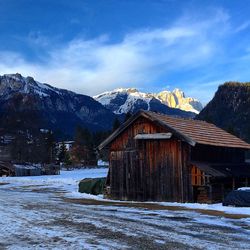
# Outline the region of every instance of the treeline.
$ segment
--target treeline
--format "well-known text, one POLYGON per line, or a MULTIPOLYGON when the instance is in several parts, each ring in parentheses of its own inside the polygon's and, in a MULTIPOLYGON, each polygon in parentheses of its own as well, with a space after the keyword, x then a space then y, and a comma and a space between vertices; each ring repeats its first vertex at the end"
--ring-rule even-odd
POLYGON ((7 136, 11 138, 10 142, 6 143, 2 141, 2 144, 9 148, 12 161, 20 163, 28 162, 35 163, 56 163, 63 162, 68 165, 75 164, 96 165, 97 159, 108 160, 108 153, 104 150, 101 152, 97 152, 97 146, 104 140, 125 121, 130 118, 131 114, 129 113, 122 119, 115 119, 114 121, 112 130, 106 131, 91 132, 89 129, 79 126, 76 129, 73 139, 74 143, 69 151, 63 143, 59 149, 56 140, 56 139, 52 131, 44 129, 40 129, 43 125, 40 118, 36 112, 31 110, 26 112, 16 112, 1 114, 0 115, 3 118, 0 123, 2 130, 0 128, 0 136, 3 138, 7 136))
POLYGON ((97 159, 109 160, 106 154, 102 152, 102 154, 98 153, 96 148, 104 139, 108 137, 111 131, 101 132, 94 132, 94 133, 87 129, 82 127, 78 126, 75 133, 74 140, 72 147, 68 150, 65 143, 62 143, 62 144, 59 149, 58 156, 58 161, 61 162, 65 163, 67 165, 77 164, 89 166, 98 164, 97 163, 97 159))
MULTIPOLYGON (((103 150, 99 153, 97 150, 98 145, 103 141, 115 130, 121 125, 121 122, 117 117, 114 121, 112 130, 108 131, 104 131, 92 132, 86 128, 79 126, 76 129, 74 137, 74 142, 71 149, 68 151, 65 144, 62 144, 59 150, 58 159, 60 162, 64 162, 66 165, 77 164, 92 165, 96 165, 97 159, 101 159, 104 161, 108 161, 108 151, 103 150)), ((124 118, 123 121, 124 122, 132 116, 129 112, 124 118)))
POLYGON ((20 95, 17 95, 13 100, 11 107, 15 109, 11 109, 4 112, 0 112, 0 127, 1 145, 7 148, 10 156, 10 160, 15 162, 22 163, 26 162, 37 163, 50 163, 55 162, 56 158, 56 144, 54 136, 52 132, 48 130, 39 128, 44 126, 37 111, 32 110, 22 111, 19 110, 20 102, 21 102, 20 95))
POLYGON ((28 162, 33 163, 50 163, 55 162, 56 158, 56 143, 52 131, 46 131, 44 132, 38 131, 35 133, 28 130, 24 131, 20 130, 16 132, 18 133, 12 134, 13 138, 8 146, 10 150, 11 158, 12 161, 20 163, 28 162))

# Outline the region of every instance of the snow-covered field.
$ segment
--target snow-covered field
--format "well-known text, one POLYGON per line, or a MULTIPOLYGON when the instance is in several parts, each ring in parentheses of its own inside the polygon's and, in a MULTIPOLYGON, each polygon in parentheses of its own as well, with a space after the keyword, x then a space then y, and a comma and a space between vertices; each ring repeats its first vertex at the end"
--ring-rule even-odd
MULTIPOLYGON (((94 168, 92 169, 81 169, 69 171, 65 170, 60 172, 60 175, 50 175, 38 176, 16 177, 0 177, 0 183, 9 183, 9 187, 20 187, 29 185, 36 186, 36 189, 44 189, 44 187, 50 188, 54 188, 63 190, 66 196, 83 198, 87 195, 78 193, 78 185, 79 181, 85 178, 91 178, 106 177, 108 169, 106 168, 94 168)), ((95 196, 91 196, 89 197, 95 198, 95 196)))
POLYGON ((250 208, 238 208, 224 207, 219 204, 214 205, 196 204, 159 203, 108 202, 100 196, 94 196, 77 193, 79 179, 106 176, 107 168, 98 168, 69 171, 62 171, 59 176, 12 177, 0 178, 0 183, 9 183, 0 187, 0 249, 250 249, 250 208), (241 217, 229 218, 221 215, 201 213, 197 209, 222 211, 231 214, 245 214, 241 217), (182 209, 183 205, 189 210, 182 209), (173 206, 179 208, 173 210, 173 206))
MULTIPOLYGON (((81 198, 99 200, 105 200, 101 195, 97 196, 86 194, 82 194, 78 192, 78 185, 79 181, 85 178, 91 178, 106 177, 108 169, 106 168, 94 168, 92 169, 84 169, 69 171, 61 171, 61 175, 43 176, 14 177, 6 177, 0 178, 0 183, 9 183, 9 187, 20 187, 29 185, 36 186, 36 189, 44 189, 44 187, 51 188, 62 189, 65 193, 65 197, 72 198, 81 198)), ((228 207, 221 204, 208 204, 188 203, 164 202, 158 202, 157 204, 164 206, 175 206, 184 207, 192 209, 199 209, 212 210, 219 211, 231 214, 239 214, 250 215, 250 208, 228 207)), ((155 204, 155 202, 146 202, 149 204, 155 204)), ((246 189, 245 187, 241 189, 246 189)))

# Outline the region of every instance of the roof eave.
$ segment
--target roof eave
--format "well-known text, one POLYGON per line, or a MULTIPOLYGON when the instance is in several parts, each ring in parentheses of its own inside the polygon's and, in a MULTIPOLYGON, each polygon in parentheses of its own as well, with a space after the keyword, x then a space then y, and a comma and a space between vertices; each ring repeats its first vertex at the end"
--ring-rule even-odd
POLYGON ((244 150, 250 150, 250 145, 246 144, 248 145, 220 145, 213 143, 197 142, 197 144, 212 146, 217 147, 233 148, 237 149, 236 148, 244 150))
POLYGON ((196 145, 196 141, 195 141, 183 134, 178 131, 177 130, 158 119, 152 116, 146 112, 142 110, 140 110, 133 116, 129 119, 121 126, 116 130, 105 140, 96 148, 99 150, 101 150, 105 148, 110 143, 122 132, 132 123, 138 118, 141 116, 142 116, 150 120, 150 121, 158 123, 161 126, 166 128, 172 133, 182 140, 186 142, 192 146, 194 146, 196 145))
POLYGON ((119 135, 122 132, 135 120, 140 116, 143 111, 140 111, 138 112, 133 116, 128 119, 125 123, 118 128, 107 138, 97 147, 98 150, 102 150, 104 148, 115 139, 115 137, 119 135))

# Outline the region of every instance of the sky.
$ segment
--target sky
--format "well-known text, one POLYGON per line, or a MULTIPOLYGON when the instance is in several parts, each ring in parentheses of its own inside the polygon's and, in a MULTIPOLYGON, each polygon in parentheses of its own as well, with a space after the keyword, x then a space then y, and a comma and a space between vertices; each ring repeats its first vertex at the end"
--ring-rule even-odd
POLYGON ((250 81, 250 1, 246 0, 217 1, 209 0, 196 1, 178 0, 65 0, 0 0, 0 74, 20 73, 24 76, 31 76, 40 82, 45 82, 57 87, 69 89, 82 94, 93 95, 120 87, 135 87, 144 92, 159 92, 165 90, 182 89, 189 96, 197 98, 205 104, 212 98, 219 85, 227 81, 250 81))

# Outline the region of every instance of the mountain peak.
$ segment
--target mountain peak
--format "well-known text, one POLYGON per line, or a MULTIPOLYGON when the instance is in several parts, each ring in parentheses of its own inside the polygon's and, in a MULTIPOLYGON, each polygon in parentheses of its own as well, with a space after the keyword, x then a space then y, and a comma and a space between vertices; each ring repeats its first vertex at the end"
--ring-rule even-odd
POLYGON ((185 98, 185 95, 183 91, 178 88, 176 88, 171 92, 178 96, 180 96, 184 98, 185 98))
POLYGON ((111 92, 120 93, 138 93, 139 91, 135 88, 117 88, 112 91, 108 91, 104 93, 107 93, 111 92))
POLYGON ((14 74, 4 74, 2 77, 0 74, 0 97, 4 99, 8 99, 11 95, 12 93, 16 93, 16 92, 24 94, 31 94, 38 95, 44 97, 48 96, 53 92, 59 93, 59 89, 53 87, 47 84, 44 84, 37 81, 32 77, 30 76, 25 77, 18 73, 14 74))
POLYGON ((140 92, 135 88, 119 88, 112 91, 102 93, 102 94, 94 96, 94 98, 106 107, 111 109, 114 113, 119 114, 123 113, 132 112, 138 104, 142 105, 143 109, 150 110, 150 105, 151 101, 159 101, 163 104, 171 108, 182 109, 180 110, 189 111, 195 113, 199 113, 202 108, 202 104, 197 100, 193 98, 189 97, 186 98, 184 92, 177 88, 172 91, 165 90, 158 93, 148 93, 140 92))
POLYGON ((5 74, 2 76, 13 78, 21 79, 24 77, 19 73, 14 73, 16 74, 13 73, 11 74, 5 74))

